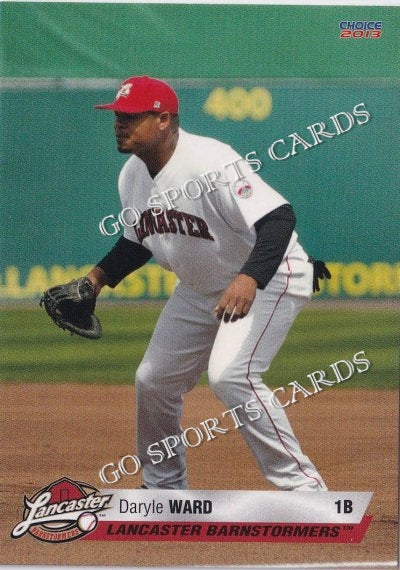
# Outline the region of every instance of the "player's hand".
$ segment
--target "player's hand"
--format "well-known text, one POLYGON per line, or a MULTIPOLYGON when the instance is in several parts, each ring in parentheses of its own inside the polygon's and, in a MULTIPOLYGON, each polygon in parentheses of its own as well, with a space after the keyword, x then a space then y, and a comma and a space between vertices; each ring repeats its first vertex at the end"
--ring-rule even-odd
POLYGON ((214 310, 217 318, 219 321, 223 318, 224 322, 234 322, 239 319, 245 317, 248 313, 255 298, 257 287, 257 282, 251 277, 244 274, 239 274, 228 286, 223 293, 217 305, 214 310))

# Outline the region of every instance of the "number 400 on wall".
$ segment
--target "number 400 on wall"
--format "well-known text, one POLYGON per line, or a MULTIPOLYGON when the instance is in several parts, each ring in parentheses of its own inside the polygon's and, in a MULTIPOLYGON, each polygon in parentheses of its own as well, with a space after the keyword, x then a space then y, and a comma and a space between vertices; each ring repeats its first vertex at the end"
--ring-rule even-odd
POLYGON ((212 90, 204 104, 203 108, 205 112, 219 120, 228 119, 238 121, 249 119, 256 121, 262 121, 270 115, 272 110, 272 97, 270 92, 266 89, 262 87, 257 87, 247 90, 242 87, 235 87, 228 89, 219 87, 212 90))

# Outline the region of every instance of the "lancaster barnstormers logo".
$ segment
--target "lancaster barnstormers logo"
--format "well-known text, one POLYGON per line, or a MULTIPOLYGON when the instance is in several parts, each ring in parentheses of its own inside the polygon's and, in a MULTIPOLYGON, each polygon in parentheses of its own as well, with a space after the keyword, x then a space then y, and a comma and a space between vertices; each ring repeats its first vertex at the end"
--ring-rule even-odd
POLYGON ((116 99, 118 99, 121 97, 128 97, 128 96, 133 85, 132 83, 127 83, 123 85, 122 85, 120 89, 118 91, 116 95, 116 99))
POLYGON ((11 532, 11 538, 18 538, 29 532, 33 537, 46 542, 66 542, 78 539, 95 529, 98 521, 96 514, 109 506, 112 495, 100 495, 96 488, 88 484, 71 480, 67 478, 61 478, 42 489, 30 498, 24 496, 24 505, 23 520, 16 525, 11 532))
POLYGON ((235 191, 238 197, 243 198, 248 198, 252 196, 253 192, 252 187, 246 182, 237 188, 235 191))

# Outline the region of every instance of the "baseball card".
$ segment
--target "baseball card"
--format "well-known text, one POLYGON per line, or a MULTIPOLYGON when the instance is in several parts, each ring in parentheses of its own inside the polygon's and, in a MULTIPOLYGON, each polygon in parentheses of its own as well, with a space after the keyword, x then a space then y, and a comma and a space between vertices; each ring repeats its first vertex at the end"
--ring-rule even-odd
POLYGON ((2 228, 0 273, 2 465, 0 565, 10 568, 60 566, 151 568, 385 569, 398 568, 398 317, 400 282, 398 251, 398 214, 399 10, 398 2, 303 3, 1 2, 1 135, 2 228))

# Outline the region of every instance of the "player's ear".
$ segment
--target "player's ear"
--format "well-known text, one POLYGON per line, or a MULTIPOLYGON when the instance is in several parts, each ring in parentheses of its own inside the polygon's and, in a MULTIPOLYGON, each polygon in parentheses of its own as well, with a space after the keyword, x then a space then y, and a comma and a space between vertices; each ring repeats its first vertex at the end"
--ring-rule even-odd
POLYGON ((171 123, 171 115, 170 113, 166 111, 159 114, 159 129, 161 130, 165 130, 171 123))

